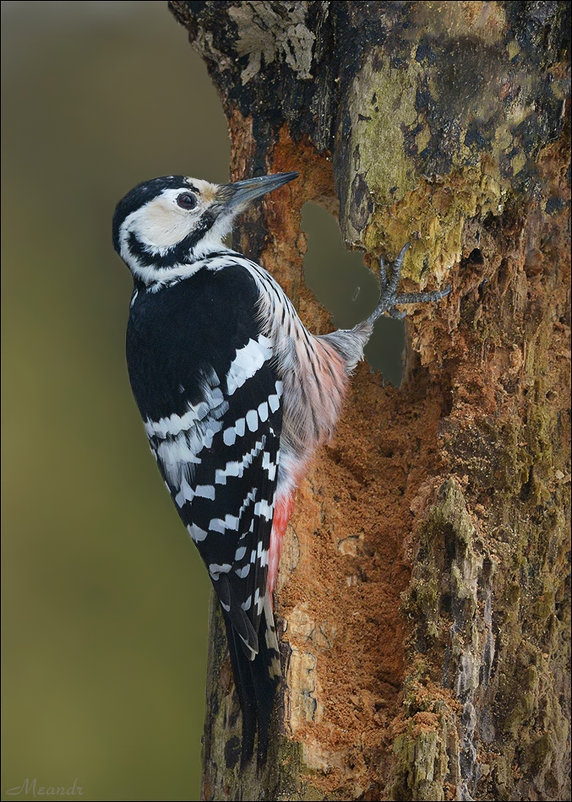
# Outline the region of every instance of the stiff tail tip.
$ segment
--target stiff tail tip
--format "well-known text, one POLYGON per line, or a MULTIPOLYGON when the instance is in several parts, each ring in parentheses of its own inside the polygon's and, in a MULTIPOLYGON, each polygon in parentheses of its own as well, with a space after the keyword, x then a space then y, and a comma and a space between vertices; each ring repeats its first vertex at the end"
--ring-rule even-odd
POLYGON ((246 654, 241 637, 237 633, 227 615, 224 615, 231 661, 236 688, 242 714, 242 736, 241 765, 242 769, 249 764, 253 756, 257 735, 257 764, 259 768, 265 764, 268 752, 270 724, 281 673, 279 648, 277 639, 271 599, 268 592, 265 597, 258 635, 259 650, 251 660, 246 654))

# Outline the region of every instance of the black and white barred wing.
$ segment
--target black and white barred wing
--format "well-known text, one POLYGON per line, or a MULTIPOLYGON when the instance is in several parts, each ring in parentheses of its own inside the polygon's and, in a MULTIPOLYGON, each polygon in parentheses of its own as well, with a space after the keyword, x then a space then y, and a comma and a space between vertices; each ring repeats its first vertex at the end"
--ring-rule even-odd
POLYGON ((188 405, 187 413, 155 422, 146 420, 146 429, 151 445, 180 516, 203 558, 223 609, 227 615, 249 660, 253 660, 259 650, 258 631, 265 600, 270 540, 274 507, 282 417, 282 386, 272 366, 273 357, 270 339, 260 335, 238 348, 227 372, 222 378, 212 369, 204 370, 200 386, 200 401, 188 405))

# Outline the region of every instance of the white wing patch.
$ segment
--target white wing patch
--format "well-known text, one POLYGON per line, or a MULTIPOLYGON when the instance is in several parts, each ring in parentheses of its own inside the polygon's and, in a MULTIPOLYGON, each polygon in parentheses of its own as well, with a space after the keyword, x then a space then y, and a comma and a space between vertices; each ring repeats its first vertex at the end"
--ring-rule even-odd
MULTIPOLYGON (((174 414, 168 417, 161 418, 159 421, 153 421, 147 418, 145 422, 145 427, 148 437, 154 436, 164 440, 167 436, 175 437, 184 431, 188 431, 199 422, 203 420, 208 415, 212 408, 224 404, 224 398, 222 392, 219 387, 215 387, 210 394, 209 403, 202 401, 195 405, 189 405, 188 411, 181 416, 174 414)), ((228 409, 228 402, 226 408, 222 413, 228 409)))
MULTIPOLYGON (((186 412, 181 415, 176 414, 154 421, 148 418, 144 422, 146 432, 156 459, 160 462, 166 481, 173 492, 178 491, 176 500, 179 507, 192 499, 192 492, 188 484, 192 479, 195 465, 201 464, 200 452, 204 449, 208 449, 212 446, 213 438, 224 428, 221 419, 228 410, 229 405, 220 386, 220 380, 213 368, 203 376, 201 386, 202 400, 195 404, 189 404, 186 412)), ((193 494, 200 494, 197 487, 193 494)))
POLYGON ((275 384, 275 393, 268 397, 268 405, 270 409, 273 413, 276 412, 280 404, 280 399, 282 395, 283 389, 283 384, 281 380, 277 380, 275 384))
POLYGON ((191 524, 186 527, 192 539, 195 543, 204 541, 208 534, 208 532, 195 524, 191 524))
POLYGON ((254 433, 258 427, 258 416, 256 410, 249 410, 246 415, 246 424, 250 432, 254 433))
MULTIPOLYGON (((267 471, 268 475, 268 479, 273 482, 276 475, 277 463, 272 461, 268 452, 265 452, 263 456, 262 468, 267 471)), ((277 462, 279 458, 279 453, 278 451, 277 462)))
MULTIPOLYGON (((241 461, 230 461, 221 469, 216 469, 215 474, 215 484, 227 485, 227 478, 242 478, 244 472, 252 463, 254 459, 264 447, 265 441, 261 440, 247 453, 246 453, 241 461)), ((266 459, 270 466, 269 456, 268 458, 265 453, 262 460, 266 459)), ((265 467, 264 460, 263 467, 265 467)))
POLYGON ((267 520, 271 522, 273 515, 273 506, 264 500, 260 500, 255 504, 254 513, 255 515, 263 517, 267 520))
POLYGON ((157 459, 161 462, 165 477, 171 489, 181 487, 184 479, 190 480, 192 476, 192 466, 201 463, 199 455, 202 450, 210 448, 214 437, 222 428, 222 422, 213 420, 198 423, 187 431, 183 431, 177 436, 168 440, 163 440, 153 450, 157 459))
POLYGON ((221 573, 226 573, 230 572, 231 568, 231 564, 217 564, 213 563, 208 566, 209 572, 213 580, 217 581, 219 578, 221 573))
POLYGON ((237 349, 235 357, 231 364, 226 377, 228 394, 231 395, 249 379, 253 377, 262 366, 272 355, 272 340, 260 334, 259 340, 250 339, 243 348, 237 349))

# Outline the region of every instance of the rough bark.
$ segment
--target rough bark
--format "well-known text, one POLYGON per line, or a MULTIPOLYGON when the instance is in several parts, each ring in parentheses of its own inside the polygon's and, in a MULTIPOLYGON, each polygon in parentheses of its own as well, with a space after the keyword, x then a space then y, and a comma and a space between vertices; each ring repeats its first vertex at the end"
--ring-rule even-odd
POLYGON ((267 266, 284 285, 311 331, 325 331, 330 322, 302 281, 305 238, 300 232, 301 206, 312 199, 337 214, 348 247, 361 249, 372 267, 380 254, 395 255, 406 240, 413 243, 404 270, 408 289, 451 282, 454 291, 446 302, 417 308, 407 321, 407 377, 399 390, 387 386, 364 365, 357 371, 336 439, 322 449, 298 493, 296 511, 287 535, 275 607, 281 623, 285 680, 274 727, 272 752, 265 772, 239 771, 239 715, 220 620, 213 614, 204 756, 205 799, 569 799, 569 386, 569 67, 567 47, 570 4, 551 2, 171 2, 169 6, 206 62, 225 109, 232 139, 232 177, 298 169, 300 176, 242 222, 235 245, 267 266))

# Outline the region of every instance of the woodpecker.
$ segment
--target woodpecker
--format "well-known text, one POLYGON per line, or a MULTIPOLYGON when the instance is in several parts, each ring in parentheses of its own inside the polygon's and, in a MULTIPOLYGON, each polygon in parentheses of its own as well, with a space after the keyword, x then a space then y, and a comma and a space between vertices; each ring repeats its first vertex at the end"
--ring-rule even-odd
POLYGON ((251 759, 258 730, 258 759, 263 761, 267 752, 269 720, 281 671, 272 600, 277 576, 282 540, 292 509, 294 491, 316 447, 332 436, 350 376, 360 360, 376 319, 385 313, 402 318, 395 305, 441 300, 450 290, 399 295, 397 291, 406 245, 388 272, 380 261, 381 298, 371 315, 353 328, 316 336, 308 332, 282 288, 266 269, 222 244, 236 216, 257 198, 298 177, 294 171, 220 185, 179 175, 156 178, 135 186, 117 205, 113 220, 113 246, 131 272, 134 280, 126 339, 129 378, 151 449, 180 517, 206 565, 224 617, 233 672, 243 720, 242 765, 251 759))

